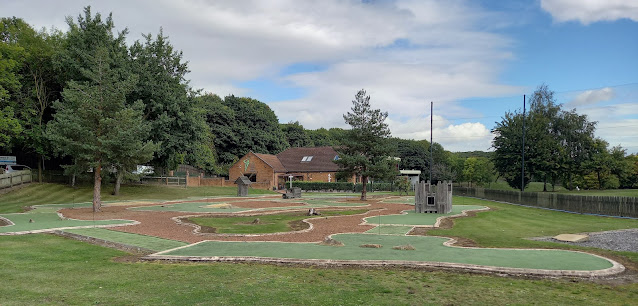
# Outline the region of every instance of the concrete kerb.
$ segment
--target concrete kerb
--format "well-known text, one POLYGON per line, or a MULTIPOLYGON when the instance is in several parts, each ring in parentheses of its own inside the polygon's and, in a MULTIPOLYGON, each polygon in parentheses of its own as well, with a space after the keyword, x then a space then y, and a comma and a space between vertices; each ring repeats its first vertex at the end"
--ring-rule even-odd
POLYGON ((160 252, 142 257, 141 260, 154 261, 185 262, 230 262, 253 263, 284 265, 303 265, 334 268, 339 267, 384 268, 382 267, 424 269, 425 270, 438 269, 481 273, 496 274, 504 274, 514 276, 561 277, 596 278, 614 275, 622 272, 625 270, 624 266, 612 261, 614 265, 610 268, 601 270, 591 271, 561 270, 528 269, 518 268, 510 268, 453 263, 437 262, 403 261, 375 260, 336 260, 314 259, 295 259, 263 257, 241 256, 212 256, 208 257, 163 255, 160 252))

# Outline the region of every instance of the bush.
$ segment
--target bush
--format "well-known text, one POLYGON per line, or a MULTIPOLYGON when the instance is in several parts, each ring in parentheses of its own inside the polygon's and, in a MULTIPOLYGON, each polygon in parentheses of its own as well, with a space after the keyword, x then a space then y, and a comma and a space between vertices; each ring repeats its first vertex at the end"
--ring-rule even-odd
POLYGON ((313 190, 324 190, 345 191, 353 191, 353 183, 347 182, 311 182, 297 181, 293 181, 291 186, 300 188, 304 191, 313 190))

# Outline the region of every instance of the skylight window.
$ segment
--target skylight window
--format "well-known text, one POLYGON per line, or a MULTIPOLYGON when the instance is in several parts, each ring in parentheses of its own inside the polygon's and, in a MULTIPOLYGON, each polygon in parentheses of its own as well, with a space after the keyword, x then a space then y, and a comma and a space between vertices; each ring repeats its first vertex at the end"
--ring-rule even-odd
POLYGON ((340 159, 339 155, 335 155, 334 159, 332 160, 336 160, 335 161, 340 159))
POLYGON ((302 162, 310 162, 314 156, 304 156, 301 161, 302 162))

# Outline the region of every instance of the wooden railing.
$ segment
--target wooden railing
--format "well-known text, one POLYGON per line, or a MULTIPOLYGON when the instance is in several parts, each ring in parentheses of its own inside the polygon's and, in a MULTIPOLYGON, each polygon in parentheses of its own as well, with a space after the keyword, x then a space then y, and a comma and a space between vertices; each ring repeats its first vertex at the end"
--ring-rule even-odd
POLYGON ((2 174, 0 174, 0 189, 9 188, 26 183, 30 183, 32 180, 32 175, 31 170, 21 170, 23 171, 18 171, 2 174))

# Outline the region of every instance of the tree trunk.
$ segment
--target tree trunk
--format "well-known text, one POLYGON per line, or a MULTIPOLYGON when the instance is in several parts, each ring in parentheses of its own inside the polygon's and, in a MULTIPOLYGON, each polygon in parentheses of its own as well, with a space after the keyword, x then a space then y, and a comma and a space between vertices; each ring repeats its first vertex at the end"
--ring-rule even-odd
POLYGON ((547 182, 547 175, 545 175, 544 178, 543 192, 547 192, 547 186, 546 188, 547 182))
POLYGON ((601 180, 600 171, 597 171, 598 187, 599 190, 602 190, 602 184, 601 180))
POLYGON ((99 212, 101 209, 101 172, 102 168, 101 163, 97 165, 94 171, 94 180, 93 201, 93 212, 99 212))
POLYGON ((362 192, 360 200, 365 201, 367 200, 367 176, 362 176, 362 192))
POLYGON ((43 165, 42 157, 38 163, 38 181, 41 185, 42 181, 42 169, 43 171, 42 163, 43 165))
POLYGON ((116 180, 113 192, 112 194, 116 196, 120 195, 119 194, 121 183, 123 176, 123 172, 120 170, 119 169, 116 176, 116 180))

